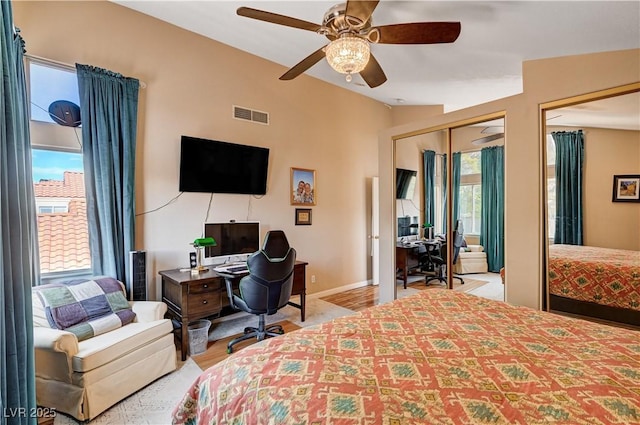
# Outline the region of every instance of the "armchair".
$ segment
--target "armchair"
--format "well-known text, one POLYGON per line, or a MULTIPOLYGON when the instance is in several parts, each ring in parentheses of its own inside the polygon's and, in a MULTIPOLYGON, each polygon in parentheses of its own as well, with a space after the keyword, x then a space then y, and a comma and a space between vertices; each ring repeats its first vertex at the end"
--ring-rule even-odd
MULTIPOLYGON (((171 322, 163 318, 167 307, 163 302, 143 301, 127 302, 124 297, 124 310, 128 310, 127 303, 135 316, 131 323, 90 337, 78 336, 70 327, 65 330, 51 327, 47 316, 52 314, 38 296, 38 291, 55 290, 64 286, 58 284, 33 287, 33 304, 36 387, 36 396, 38 405, 52 408, 72 416, 81 421, 91 420, 113 405, 162 376, 176 369, 176 351, 174 343, 171 322)), ((105 324, 106 319, 96 325, 90 325, 97 329, 105 324)), ((112 278, 119 285, 124 295, 124 285, 112 278)), ((107 280, 103 278, 87 282, 107 280)))
POLYGON ((228 343, 227 350, 229 354, 233 351, 233 344, 255 337, 259 340, 280 335, 285 332, 280 325, 265 326, 265 316, 274 314, 288 303, 293 285, 293 273, 296 256, 295 248, 290 247, 283 231, 269 231, 265 237, 262 249, 249 256, 247 260, 249 275, 242 277, 239 283, 239 293, 233 290, 234 276, 225 276, 230 305, 235 309, 244 311, 259 316, 259 322, 257 327, 248 327, 244 329, 244 335, 234 339, 228 343))

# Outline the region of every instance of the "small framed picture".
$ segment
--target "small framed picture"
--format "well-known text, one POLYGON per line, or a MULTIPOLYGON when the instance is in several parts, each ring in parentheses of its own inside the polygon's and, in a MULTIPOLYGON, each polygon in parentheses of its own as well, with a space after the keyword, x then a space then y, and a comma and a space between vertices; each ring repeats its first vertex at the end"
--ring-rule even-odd
POLYGON ((291 205, 307 205, 316 206, 317 194, 315 170, 296 168, 291 168, 291 205))
POLYGON ((613 175, 613 193, 612 202, 640 202, 640 175, 613 175))
POLYGON ((312 210, 310 209, 296 208, 295 211, 295 225, 311 225, 312 223, 312 210))

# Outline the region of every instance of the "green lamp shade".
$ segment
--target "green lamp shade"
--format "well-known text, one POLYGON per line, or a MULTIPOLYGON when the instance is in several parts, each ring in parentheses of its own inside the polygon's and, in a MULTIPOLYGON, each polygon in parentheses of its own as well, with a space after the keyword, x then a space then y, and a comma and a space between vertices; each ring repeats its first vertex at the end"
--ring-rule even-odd
POLYGON ((199 238, 194 240, 193 245, 196 246, 208 247, 209 246, 216 246, 217 244, 214 238, 212 237, 207 237, 205 238, 199 238))

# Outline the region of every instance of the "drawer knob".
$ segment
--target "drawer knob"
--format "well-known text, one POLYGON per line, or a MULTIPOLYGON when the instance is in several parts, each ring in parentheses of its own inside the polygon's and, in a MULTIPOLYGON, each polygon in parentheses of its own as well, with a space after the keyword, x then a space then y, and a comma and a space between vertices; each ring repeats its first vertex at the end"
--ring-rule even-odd
POLYGON ((206 304, 209 302, 207 300, 202 300, 204 301, 201 303, 206 304))
POLYGON ((203 287, 204 288, 208 288, 208 284, 204 284, 203 287))

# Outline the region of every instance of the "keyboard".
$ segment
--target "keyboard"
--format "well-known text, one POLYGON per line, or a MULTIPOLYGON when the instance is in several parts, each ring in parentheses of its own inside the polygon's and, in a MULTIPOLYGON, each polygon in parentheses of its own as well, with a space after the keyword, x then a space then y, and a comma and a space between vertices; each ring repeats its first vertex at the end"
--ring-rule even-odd
POLYGON ((238 273, 246 271, 248 271, 248 270, 247 266, 237 266, 233 267, 230 267, 226 270, 232 273, 238 273))
POLYGON ((222 273, 240 274, 248 272, 248 268, 246 264, 247 263, 243 264, 228 264, 219 266, 214 268, 214 271, 222 273))

